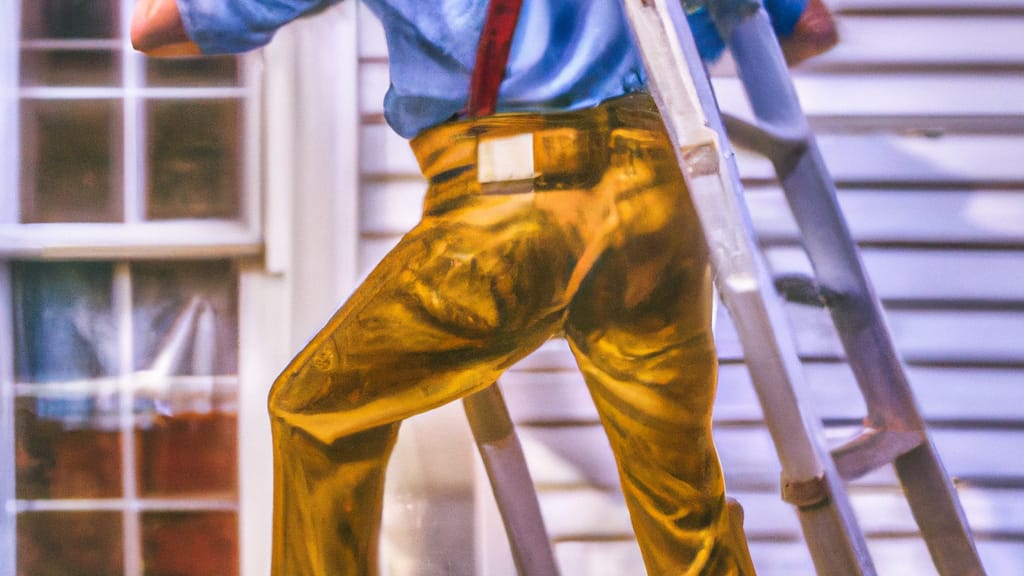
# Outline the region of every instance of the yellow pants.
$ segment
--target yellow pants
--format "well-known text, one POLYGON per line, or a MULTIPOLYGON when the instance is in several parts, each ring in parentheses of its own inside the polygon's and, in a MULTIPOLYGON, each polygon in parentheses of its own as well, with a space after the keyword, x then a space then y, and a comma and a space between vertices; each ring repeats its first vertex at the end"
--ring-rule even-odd
POLYGON ((502 372, 553 336, 565 336, 582 370, 617 459, 623 491, 649 574, 737 574, 735 555, 725 537, 723 478, 711 438, 710 420, 716 377, 716 357, 711 330, 711 283, 706 247, 661 119, 649 97, 633 94, 585 111, 554 114, 508 114, 441 125, 411 142, 429 186, 422 221, 409 232, 278 378, 270 395, 275 461, 274 568, 275 576, 351 576, 375 573, 384 472, 401 420, 492 385, 502 372), (520 149, 532 147, 532 179, 502 174, 507 150, 520 149), (496 146, 497 160, 485 152, 495 140, 508 146, 496 146))

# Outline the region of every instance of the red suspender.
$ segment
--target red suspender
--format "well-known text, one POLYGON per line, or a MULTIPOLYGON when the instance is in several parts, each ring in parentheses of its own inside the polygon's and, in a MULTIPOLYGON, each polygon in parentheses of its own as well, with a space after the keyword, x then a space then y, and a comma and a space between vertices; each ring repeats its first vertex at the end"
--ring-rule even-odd
POLYGON ((466 111, 469 117, 478 117, 492 114, 496 111, 497 98, 500 84, 503 79, 513 37, 520 11, 522 0, 491 0, 479 44, 470 87, 469 98, 466 111))

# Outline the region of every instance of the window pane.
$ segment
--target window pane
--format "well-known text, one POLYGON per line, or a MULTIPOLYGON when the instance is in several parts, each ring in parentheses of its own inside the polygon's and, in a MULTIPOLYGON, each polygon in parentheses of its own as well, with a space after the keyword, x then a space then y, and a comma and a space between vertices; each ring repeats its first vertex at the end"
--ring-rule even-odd
POLYGON ((29 0, 21 2, 22 18, 22 39, 54 39, 109 38, 114 36, 117 30, 119 0, 29 0))
POLYGON ((145 496, 199 495, 234 499, 237 493, 237 380, 233 377, 237 372, 237 277, 229 261, 182 263, 139 263, 133 269, 133 322, 135 349, 134 362, 140 382, 136 390, 138 489, 145 496))
POLYGON ((136 370, 156 370, 162 375, 228 375, 237 373, 238 324, 237 305, 237 277, 231 263, 226 261, 206 262, 158 262, 140 263, 133 266, 133 324, 135 349, 134 366, 136 370))
POLYGON ((203 415, 193 414, 162 418, 139 430, 137 436, 138 488, 140 495, 147 497, 188 495, 194 497, 234 499, 237 495, 237 417, 233 414, 212 413, 203 415))
POLYGON ((117 84, 120 79, 120 67, 118 55, 111 51, 101 50, 23 50, 21 54, 21 63, 20 70, 22 86, 105 86, 117 84))
POLYGON ((30 512, 17 515, 17 574, 27 576, 52 576, 61 575, 90 576, 116 576, 123 573, 122 517, 119 512, 30 512))
POLYGON ((198 58, 150 58, 146 60, 146 83, 151 86, 191 87, 210 86, 231 86, 238 85, 240 81, 238 58, 234 56, 206 56, 198 58))
POLYGON ((21 103, 22 160, 21 169, 22 222, 109 222, 121 220, 120 135, 121 102, 113 100, 28 100, 21 103))
POLYGON ((239 137, 241 108, 238 100, 214 101, 150 101, 147 106, 149 128, 147 218, 153 220, 179 218, 238 218, 240 213, 240 186, 238 166, 240 162, 239 137))
POLYGON ((143 544, 143 556, 147 576, 231 576, 239 573, 237 514, 228 512, 185 513, 180 512, 143 513, 142 520, 143 544))
POLYGON ((74 498, 115 497, 121 493, 118 423, 118 397, 112 380, 104 386, 98 379, 117 374, 118 351, 111 296, 113 269, 108 263, 12 263, 15 330, 15 373, 19 382, 35 384, 36 396, 18 398, 15 421, 17 437, 16 492, 19 498, 74 498))
POLYGON ((35 383, 79 381, 117 375, 118 357, 116 330, 111 298, 113 267, 105 263, 12 263, 15 324, 15 373, 18 381, 35 383))
POLYGON ((121 496, 121 447, 116 409, 118 397, 113 395, 102 402, 84 395, 66 395, 62 397, 30 398, 18 398, 16 404, 15 425, 16 431, 16 496, 21 499, 111 498, 121 496))

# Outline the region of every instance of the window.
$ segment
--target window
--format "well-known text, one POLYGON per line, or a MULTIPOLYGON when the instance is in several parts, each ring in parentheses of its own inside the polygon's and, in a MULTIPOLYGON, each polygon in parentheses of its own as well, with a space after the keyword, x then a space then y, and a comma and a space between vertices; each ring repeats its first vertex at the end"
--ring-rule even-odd
POLYGON ((254 133, 254 90, 244 59, 229 57, 153 60, 134 52, 124 34, 134 2, 127 0, 35 0, 21 3, 11 35, 4 35, 3 79, 15 96, 14 116, 2 118, 15 142, 14 177, 5 181, 0 250, 8 257, 37 257, 42 253, 94 258, 97 245, 115 246, 118 257, 152 255, 181 257, 185 249, 205 256, 251 254, 259 252, 259 205, 252 190, 256 174, 254 133))
POLYGON ((0 444, 0 575, 236 574, 240 571, 238 410, 240 390, 240 285, 244 260, 263 251, 256 180, 256 89, 249 59, 230 57, 154 61, 132 51, 125 35, 134 0, 33 0, 3 4, 0 14, 0 89, 13 96, 0 110, 4 168, 0 181, 0 444))
POLYGON ((237 323, 236 288, 230 262, 177 263, 16 262, 11 265, 14 326, 15 515, 19 574, 63 573, 121 574, 130 571, 132 555, 151 573, 198 574, 237 574, 237 458, 235 422, 237 392, 237 323), (188 570, 176 565, 187 558, 188 570))

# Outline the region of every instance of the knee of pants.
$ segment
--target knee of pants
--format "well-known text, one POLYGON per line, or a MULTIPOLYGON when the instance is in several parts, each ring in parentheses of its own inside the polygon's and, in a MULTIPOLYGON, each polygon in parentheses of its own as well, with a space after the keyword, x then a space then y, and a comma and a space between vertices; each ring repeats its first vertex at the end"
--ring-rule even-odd
POLYGON ((315 403, 317 396, 322 396, 326 382, 329 378, 322 374, 315 374, 306 363, 297 366, 293 363, 277 377, 272 385, 268 396, 267 407, 272 421, 281 421, 290 416, 307 411, 315 403), (317 380, 325 381, 318 385, 317 380), (317 389, 322 390, 318 395, 317 389))
POLYGON ((343 421, 343 416, 334 411, 325 419, 326 414, 317 415, 312 412, 310 403, 304 405, 295 397, 297 391, 301 392, 301 387, 296 387, 295 376, 286 371, 275 380, 268 395, 267 408, 271 424, 272 432, 276 440, 290 442, 299 437, 318 446, 327 446, 346 434, 337 430, 337 423, 343 421))
POLYGON ((267 409, 272 421, 280 420, 288 411, 284 408, 282 400, 282 390, 286 384, 283 380, 285 379, 284 372, 277 377, 272 385, 268 395, 267 404, 267 409))
MULTIPOLYGON (((319 335, 296 355, 275 380, 268 395, 268 410, 273 418, 312 411, 318 403, 322 403, 330 397, 343 398, 346 392, 340 389, 342 379, 339 373, 340 356, 333 340, 326 336, 319 335)), ((331 411, 338 412, 341 406, 333 406, 331 411)))

